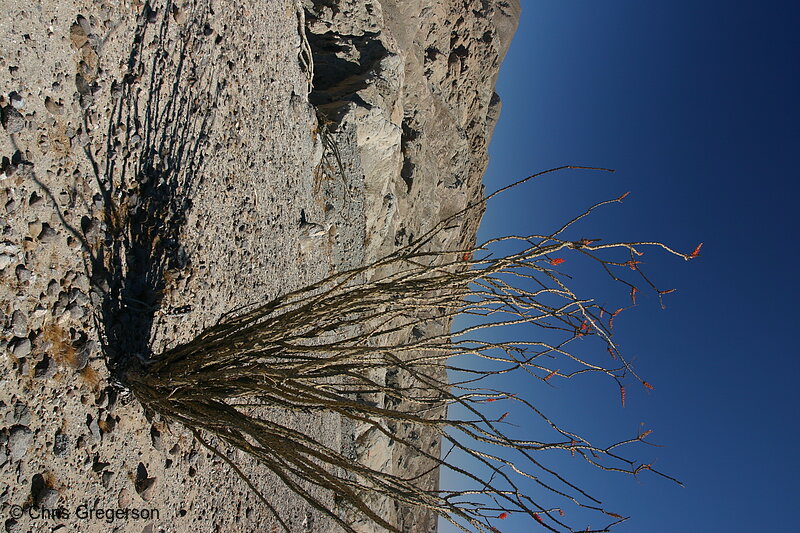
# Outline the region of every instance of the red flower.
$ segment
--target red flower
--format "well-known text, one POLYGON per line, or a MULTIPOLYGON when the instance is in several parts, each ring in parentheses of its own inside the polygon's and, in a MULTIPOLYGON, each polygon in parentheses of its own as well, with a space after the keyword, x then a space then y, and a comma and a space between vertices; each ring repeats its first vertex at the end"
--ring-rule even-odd
POLYGON ((465 261, 470 261, 472 258, 472 254, 471 252, 467 252, 462 255, 462 260, 465 261))
POLYGON ((633 270, 637 270, 637 266, 635 266, 642 263, 639 261, 630 260, 623 264, 626 266, 627 266, 633 270))
POLYGON ((501 512, 503 513, 499 514, 497 518, 500 519, 506 519, 508 516, 509 515, 505 512, 501 512))
POLYGON ((544 525, 544 521, 543 520, 538 513, 534 513, 533 516, 536 521, 544 525))
POLYGON ((626 396, 626 391, 624 386, 620 386, 620 391, 621 403, 623 407, 625 406, 626 396))
POLYGON ((633 305, 636 305, 636 295, 638 291, 638 288, 632 286, 630 294, 633 305))
POLYGON ((552 266, 556 266, 565 262, 565 259, 563 258, 556 258, 549 260, 549 262, 552 266))
POLYGON ((674 292, 677 290, 675 289, 670 289, 666 290, 660 290, 657 292, 661 295, 669 294, 674 292))
POLYGON ((702 241, 694 250, 689 256, 689 258, 695 258, 699 256, 700 255, 700 251, 703 245, 702 241))
POLYGON ((654 386, 648 382, 647 381, 643 381, 643 384, 647 389, 654 390, 654 386))

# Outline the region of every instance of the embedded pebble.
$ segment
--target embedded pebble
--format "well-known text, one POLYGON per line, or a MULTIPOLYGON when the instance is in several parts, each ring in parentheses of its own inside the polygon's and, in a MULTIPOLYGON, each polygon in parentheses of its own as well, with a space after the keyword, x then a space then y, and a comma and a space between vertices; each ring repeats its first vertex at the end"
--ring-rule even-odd
POLYGON ((34 377, 42 379, 48 379, 53 377, 57 371, 57 367, 54 361, 49 356, 45 354, 40 362, 34 366, 34 377))
POLYGON ((31 271, 27 269, 24 265, 18 265, 15 270, 16 278, 17 276, 18 281, 22 283, 27 282, 31 280, 31 271))
POLYGON ((70 39, 73 45, 77 49, 82 48, 88 41, 88 35, 81 22, 86 20, 83 17, 79 16, 79 20, 72 24, 70 31, 70 39))
POLYGON ((25 126, 25 120, 21 113, 18 110, 11 106, 2 107, 2 114, 0 118, 3 126, 9 134, 14 134, 20 132, 25 126))
POLYGON ((27 452, 31 442, 33 434, 29 428, 25 426, 13 426, 9 434, 8 443, 9 454, 12 461, 16 461, 24 457, 27 452))
POLYGON ((38 240, 43 243, 48 244, 53 242, 58 239, 58 233, 51 227, 46 223, 42 223, 42 229, 38 236, 38 240))
POLYGON ((60 495, 58 491, 54 489, 50 488, 46 488, 40 492, 37 499, 40 507, 47 509, 53 509, 57 508, 60 495))
POLYGON ((96 418, 91 416, 92 415, 87 415, 87 425, 94 440, 99 442, 101 439, 101 432, 96 418))
POLYGON ((9 425, 15 425, 28 426, 31 421, 31 416, 28 406, 21 402, 15 402, 12 410, 6 415, 6 423, 9 425))
POLYGON ((153 477, 148 477, 148 473, 146 468, 143 463, 140 462, 137 468, 135 487, 136 491, 144 501, 149 501, 153 495, 155 483, 157 478, 153 477))
POLYGON ((28 330, 28 320, 26 315, 22 311, 18 310, 13 312, 11 323, 11 329, 13 334, 18 337, 26 337, 28 330))
POLYGON ((69 445, 69 436, 63 433, 58 432, 54 438, 53 451, 54 455, 59 456, 63 456, 67 453, 69 445))
POLYGON ((63 104, 54 100, 50 97, 46 97, 45 102, 45 107, 47 111, 54 115, 62 115, 64 111, 63 108, 63 104))
POLYGON ((13 90, 9 95, 9 99, 13 108, 19 110, 24 108, 25 104, 23 97, 13 90))
POLYGON ((24 338, 14 343, 12 350, 13 355, 18 359, 26 357, 31 353, 32 349, 32 344, 29 338, 24 338))

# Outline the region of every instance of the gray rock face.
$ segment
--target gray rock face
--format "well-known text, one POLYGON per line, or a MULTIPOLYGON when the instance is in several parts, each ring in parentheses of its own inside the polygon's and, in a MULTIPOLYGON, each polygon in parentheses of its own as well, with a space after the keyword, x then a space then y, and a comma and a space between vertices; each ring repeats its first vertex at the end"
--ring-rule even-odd
MULTIPOLYGON (((24 3, 10 7, 0 25, 0 109, 0 197, 3 237, 0 247, 0 310, 4 331, 1 344, 14 357, 0 358, 0 400, 7 429, 1 432, 0 473, 5 480, 46 466, 59 492, 42 493, 48 502, 94 501, 107 508, 138 501, 163 510, 161 522, 137 526, 188 533, 200 530, 248 532, 278 527, 270 512, 222 460, 210 455, 183 426, 154 418, 129 396, 112 387, 102 348, 136 341, 156 352, 192 338, 229 311, 308 285, 335 271, 357 266, 390 252, 480 196, 488 140, 500 109, 493 83, 517 22, 518 4, 508 1, 404 0, 275 0, 265 4, 219 0, 128 2, 39 0, 33 11, 24 3), (116 217, 141 213, 159 199, 152 191, 173 194, 172 228, 151 245, 169 250, 153 287, 137 287, 150 271, 124 280, 138 292, 125 308, 136 311, 115 318, 102 315, 114 283, 86 269, 97 256, 107 260, 117 242, 110 233, 116 217), (150 319, 114 338, 112 329, 144 316, 150 319), (108 210, 109 196, 118 210, 108 210)), ((426 471, 432 465, 403 453, 387 437, 329 416, 285 412, 269 415, 368 465, 410 475, 426 471)), ((295 531, 337 532, 336 525, 289 490, 267 469, 240 455, 235 458, 295 531)), ((398 508, 377 500, 374 508, 408 532, 434 531, 435 519, 423 510, 398 508)), ((471 244, 481 216, 475 211, 432 245, 439 247, 471 244)), ((398 432, 438 454, 439 441, 411 426, 398 432)), ((28 488, 18 483, 2 494, 10 502, 26 501, 28 488)), ((134 270, 148 253, 123 253, 119 264, 134 270)), ((374 378, 396 387, 408 384, 408 377, 392 373, 374 378)), ((67 524, 93 533, 108 531, 106 523, 67 524)), ((433 335, 450 327, 444 321, 408 335, 433 335)), ((7 521, 6 527, 28 531, 30 523, 7 521)), ((316 490, 314 496, 333 506, 333 495, 316 490)), ((420 481, 434 488, 436 471, 420 481)), ((353 519, 359 532, 375 529, 353 519)))
MULTIPOLYGON (((349 154, 343 165, 347 180, 364 183, 365 261, 375 260, 394 251, 441 220, 458 212, 482 196, 482 177, 487 164, 487 146, 501 106, 494 88, 499 68, 517 24, 520 9, 518 2, 475 2, 415 0, 383 0, 366 3, 347 0, 320 2, 305 0, 307 33, 313 59, 313 89, 309 98, 332 125, 338 147, 349 154)), ((356 457, 373 468, 406 476, 423 474, 434 465, 414 455, 374 428, 367 425, 353 428, 356 457)), ((436 530, 436 517, 422 509, 399 508, 387 501, 374 501, 371 506, 404 530, 421 532, 436 530)), ((456 249, 473 243, 482 211, 468 212, 452 231, 441 235, 431 246, 437 249, 456 249)), ((395 428, 398 436, 418 443, 436 456, 441 443, 425 429, 410 427, 395 428)), ((403 387, 412 384, 408 375, 375 376, 376 381, 403 387)), ((419 481, 431 490, 437 486, 439 473, 434 470, 419 481)), ((358 531, 377 531, 376 526, 354 518, 358 531)), ((439 332, 449 329, 448 322, 441 322, 439 332)), ((398 337, 396 343, 412 340, 398 337)))

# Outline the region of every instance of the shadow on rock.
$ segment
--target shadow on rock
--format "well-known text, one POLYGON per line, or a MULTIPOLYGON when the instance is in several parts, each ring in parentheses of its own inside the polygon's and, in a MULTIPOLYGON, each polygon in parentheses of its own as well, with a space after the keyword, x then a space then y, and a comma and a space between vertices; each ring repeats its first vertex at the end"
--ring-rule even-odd
POLYGON ((192 12, 178 16, 170 1, 156 8, 148 2, 141 13, 128 64, 128 72, 121 81, 112 83, 113 110, 109 118, 105 160, 98 161, 88 152, 102 196, 103 223, 86 218, 81 222, 84 235, 90 235, 95 224, 103 225, 102 238, 91 246, 92 285, 101 296, 100 317, 104 354, 113 379, 123 383, 130 368, 146 366, 152 357, 151 341, 152 327, 170 272, 186 268, 189 260, 180 240, 194 192, 201 183, 208 138, 221 85, 215 77, 207 48, 215 44, 213 33, 206 20, 210 10, 204 1, 195 5, 192 12))

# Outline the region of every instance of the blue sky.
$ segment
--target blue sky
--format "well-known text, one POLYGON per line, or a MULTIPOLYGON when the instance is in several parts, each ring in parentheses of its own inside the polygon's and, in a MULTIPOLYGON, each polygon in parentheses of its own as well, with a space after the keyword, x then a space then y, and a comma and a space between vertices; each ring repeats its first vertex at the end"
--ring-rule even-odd
MULTIPOLYGON (((613 382, 591 379, 556 382, 552 388, 520 385, 555 418, 603 443, 630 435, 643 423, 662 448, 640 448, 633 454, 684 481, 685 489, 651 475, 636 479, 577 468, 573 473, 612 510, 633 517, 613 530, 620 533, 789 531, 796 528, 800 463, 794 449, 798 431, 798 309, 797 201, 800 151, 800 7, 788 2, 763 3, 672 0, 668 2, 556 0, 524 2, 522 20, 497 84, 504 108, 490 148, 491 162, 485 180, 487 193, 536 171, 567 164, 612 167, 616 174, 569 171, 544 177, 490 203, 478 239, 516 232, 549 232, 590 204, 631 191, 624 204, 608 206, 576 231, 582 236, 618 240, 659 240, 689 253, 699 241, 705 242, 700 259, 690 262, 653 251, 646 253, 644 269, 665 288, 676 288, 663 311, 655 298, 643 296, 635 309, 621 315, 615 329, 624 352, 656 390, 651 392, 632 387, 624 410, 613 382)), ((560 266, 587 295, 624 304, 628 293, 570 261, 560 266)), ((494 525, 503 533, 538 531, 536 524, 511 517, 494 525)))

